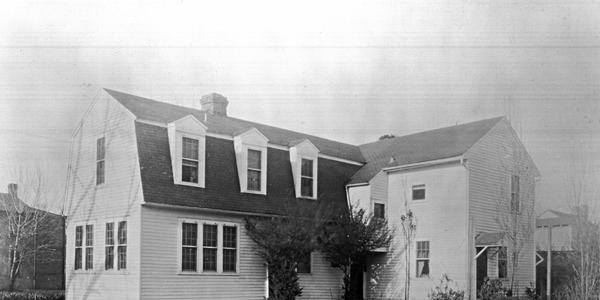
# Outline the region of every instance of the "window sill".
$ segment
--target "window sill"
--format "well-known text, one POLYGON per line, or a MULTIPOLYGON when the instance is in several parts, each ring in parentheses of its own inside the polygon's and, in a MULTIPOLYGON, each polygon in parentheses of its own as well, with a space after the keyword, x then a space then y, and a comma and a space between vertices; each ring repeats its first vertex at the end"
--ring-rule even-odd
POLYGON ((315 197, 301 196, 296 198, 301 199, 315 200, 319 200, 315 197))
POLYGON ((190 186, 193 187, 204 188, 204 186, 198 183, 183 182, 183 181, 181 182, 175 182, 176 185, 190 186))
POLYGON ((184 271, 181 271, 177 272, 177 275, 184 276, 238 276, 241 274, 238 272, 220 272, 222 273, 216 272, 200 272, 184 271))
POLYGON ((246 190, 244 190, 240 192, 250 194, 262 195, 266 195, 266 192, 258 191, 246 190))

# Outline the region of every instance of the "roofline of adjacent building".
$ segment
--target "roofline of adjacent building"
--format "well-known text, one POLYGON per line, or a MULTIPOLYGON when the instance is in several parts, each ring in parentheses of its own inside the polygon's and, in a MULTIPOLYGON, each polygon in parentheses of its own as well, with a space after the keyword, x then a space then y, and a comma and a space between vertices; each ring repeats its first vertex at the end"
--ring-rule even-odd
MULTIPOLYGON (((319 153, 317 157, 321 158, 359 166, 363 166, 365 163, 355 161, 337 157, 321 153, 319 153)), ((137 118, 136 121, 137 122, 150 125, 166 128, 168 124, 147 120, 137 118)), ((205 136, 233 141, 233 136, 222 134, 207 132, 205 136)), ((286 151, 289 151, 290 147, 271 143, 266 144, 270 148, 286 151)))

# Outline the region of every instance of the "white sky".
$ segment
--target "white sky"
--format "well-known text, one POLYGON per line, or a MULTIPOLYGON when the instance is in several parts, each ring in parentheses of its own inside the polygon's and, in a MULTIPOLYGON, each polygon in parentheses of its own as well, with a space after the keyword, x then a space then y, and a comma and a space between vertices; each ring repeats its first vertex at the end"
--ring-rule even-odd
POLYGON ((592 1, 327 1, 154 1, 56 1, 12 1, 4 4, 0 13, 0 137, 5 143, 0 148, 0 192, 13 180, 9 171, 21 166, 41 165, 57 188, 63 185, 70 136, 87 107, 103 86, 159 100, 181 104, 188 103, 209 92, 220 92, 230 99, 229 114, 236 117, 301 131, 356 144, 372 141, 384 133, 403 134, 503 115, 508 116, 523 139, 543 175, 538 190, 539 208, 566 208, 569 169, 583 170, 588 183, 587 198, 596 200, 595 186, 600 178, 600 2, 592 1))

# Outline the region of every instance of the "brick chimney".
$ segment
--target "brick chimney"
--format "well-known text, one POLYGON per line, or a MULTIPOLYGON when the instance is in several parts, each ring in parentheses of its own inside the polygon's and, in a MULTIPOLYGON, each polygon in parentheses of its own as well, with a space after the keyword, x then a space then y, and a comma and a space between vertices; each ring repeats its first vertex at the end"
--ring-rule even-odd
POLYGON ((217 93, 213 93, 206 95, 202 96, 200 102, 202 110, 207 112, 210 114, 214 115, 227 116, 227 111, 228 101, 226 97, 217 93))
POLYGON ((18 185, 14 183, 10 183, 9 185, 8 183, 8 193, 15 198, 19 197, 18 196, 18 185))

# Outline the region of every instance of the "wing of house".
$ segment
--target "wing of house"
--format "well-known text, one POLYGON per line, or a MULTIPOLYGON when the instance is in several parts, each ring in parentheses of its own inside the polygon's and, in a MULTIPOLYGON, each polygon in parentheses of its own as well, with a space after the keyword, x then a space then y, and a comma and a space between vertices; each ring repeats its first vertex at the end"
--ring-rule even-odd
POLYGON ((575 214, 567 213, 554 210, 546 210, 536 218, 536 235, 535 233, 536 249, 539 251, 546 251, 548 248, 549 232, 549 228, 552 228, 552 250, 559 251, 569 251, 573 249, 572 246, 573 232, 578 221, 578 216, 575 214))
MULTIPOLYGON (((67 296, 72 299, 263 299, 266 291, 266 269, 245 232, 243 218, 250 215, 284 215, 291 203, 302 205, 326 204, 332 207, 345 208, 348 201, 389 219, 391 225, 400 226, 400 215, 410 209, 416 213, 418 223, 410 273, 415 277, 415 298, 425 297, 442 273, 447 273, 474 296, 476 271, 499 275, 498 250, 508 246, 499 216, 519 214, 527 222, 527 211, 533 207, 533 183, 538 171, 505 118, 496 118, 355 146, 301 133, 234 118, 227 115, 227 98, 217 94, 205 95, 196 108, 182 107, 106 89, 84 117, 73 137, 68 188, 67 261, 67 296), (482 271, 474 261, 477 254, 486 258, 486 269, 482 271)), ((372 260, 384 266, 379 275, 368 273, 364 275, 364 292, 375 291, 381 297, 395 298, 403 292, 401 282, 405 266, 398 254, 404 241, 398 229, 395 244, 375 255, 372 260)), ((328 299, 339 296, 340 273, 329 265, 319 253, 312 253, 309 273, 300 276, 304 299, 328 299)), ((529 283, 533 269, 525 264, 514 272, 522 283, 529 283)), ((528 247, 521 259, 526 262, 529 258, 528 247)))

